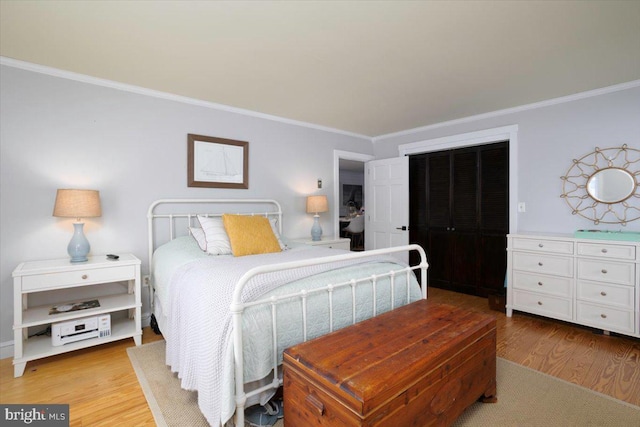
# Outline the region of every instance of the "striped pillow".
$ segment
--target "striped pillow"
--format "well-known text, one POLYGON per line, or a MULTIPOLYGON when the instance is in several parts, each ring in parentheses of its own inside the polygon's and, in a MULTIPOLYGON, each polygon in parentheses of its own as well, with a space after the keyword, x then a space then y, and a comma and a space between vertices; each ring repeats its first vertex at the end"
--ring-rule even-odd
POLYGON ((206 252, 213 255, 227 255, 232 253, 229 238, 225 229, 222 219, 218 217, 212 218, 199 215, 197 217, 204 232, 206 243, 206 252))
POLYGON ((202 228, 194 227, 189 227, 190 233, 195 240, 202 251, 206 251, 207 247, 206 241, 206 237, 202 228))

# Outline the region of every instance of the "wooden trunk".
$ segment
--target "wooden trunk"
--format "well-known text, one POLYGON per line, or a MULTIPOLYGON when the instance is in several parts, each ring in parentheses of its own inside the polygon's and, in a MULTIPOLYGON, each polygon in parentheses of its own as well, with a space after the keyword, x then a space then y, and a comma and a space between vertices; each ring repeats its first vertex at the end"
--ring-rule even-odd
POLYGON ((422 300, 285 350, 284 355, 284 420, 287 427, 302 426, 405 426, 450 425, 470 405, 480 398, 495 402, 496 386, 496 322, 493 316, 464 310, 456 307, 422 300))

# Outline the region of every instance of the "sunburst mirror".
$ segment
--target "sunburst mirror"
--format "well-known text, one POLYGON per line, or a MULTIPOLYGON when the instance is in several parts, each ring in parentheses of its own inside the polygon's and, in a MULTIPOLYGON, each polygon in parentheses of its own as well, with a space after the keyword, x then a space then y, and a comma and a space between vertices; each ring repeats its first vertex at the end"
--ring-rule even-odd
POLYGON ((563 192, 561 196, 571 208, 574 215, 579 215, 592 221, 596 224, 620 224, 624 226, 629 222, 640 219, 640 150, 625 145, 603 149, 596 147, 594 151, 578 159, 574 159, 572 164, 565 175, 561 177, 563 184, 563 192))

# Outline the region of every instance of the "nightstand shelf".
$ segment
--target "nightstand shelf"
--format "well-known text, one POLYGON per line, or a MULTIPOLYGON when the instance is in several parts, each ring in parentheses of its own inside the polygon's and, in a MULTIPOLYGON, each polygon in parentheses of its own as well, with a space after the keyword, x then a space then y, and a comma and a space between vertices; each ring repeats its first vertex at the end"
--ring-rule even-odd
POLYGON ((23 350, 23 356, 19 359, 14 359, 14 364, 24 363, 42 358, 98 345, 136 336, 136 328, 134 319, 112 319, 111 326, 111 336, 100 338, 93 338, 66 344, 62 346, 51 346, 51 337, 47 336, 30 337, 25 343, 23 350))
MULTIPOLYGON (((142 345, 140 260, 132 254, 122 254, 118 260, 109 260, 104 255, 90 257, 88 261, 80 263, 70 263, 69 258, 52 260, 24 262, 13 271, 14 287, 14 377, 23 376, 27 362, 38 359, 127 338, 133 338, 136 345, 142 345), (90 338, 57 346, 53 346, 51 336, 37 336, 29 337, 29 328, 44 327, 54 323, 65 322, 100 315, 117 313, 117 316, 111 316, 111 335, 104 337, 90 338), (90 293, 91 297, 83 297, 80 301, 98 300, 99 307, 53 314, 49 313, 54 304, 29 307, 29 295, 34 293, 60 291, 83 287, 83 294, 90 293), (102 290, 100 285, 125 282, 114 294, 112 285, 108 290, 102 290)), ((72 303, 80 300, 67 300, 72 303)))
POLYGON ((50 324, 54 322, 68 321, 73 319, 98 315, 126 309, 132 309, 136 307, 135 294, 119 294, 106 296, 102 296, 95 298, 99 300, 100 306, 95 308, 52 315, 48 315, 52 305, 41 306, 29 308, 23 312, 22 326, 23 328, 50 324))

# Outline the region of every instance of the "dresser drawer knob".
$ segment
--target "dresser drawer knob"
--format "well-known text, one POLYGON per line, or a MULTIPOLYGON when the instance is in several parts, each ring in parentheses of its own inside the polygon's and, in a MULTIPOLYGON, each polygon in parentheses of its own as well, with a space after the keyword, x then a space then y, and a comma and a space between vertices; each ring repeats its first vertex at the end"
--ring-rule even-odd
POLYGON ((606 269, 602 269, 601 271, 603 274, 607 274, 607 270, 606 269))
POLYGON ((543 263, 542 262, 538 262, 539 267, 540 266, 543 266, 543 263))
POLYGON ((607 293, 603 291, 599 294, 601 294, 601 296, 606 296, 607 294, 607 293))
POLYGON ((88 277, 88 275, 86 274, 84 274, 80 277, 84 280, 86 280, 88 277))
POLYGON ((603 253, 607 253, 609 251, 605 248, 604 248, 600 251, 603 253))
POLYGON ((605 319, 608 317, 606 316, 608 315, 604 314, 599 315, 601 316, 601 318, 605 319))
POLYGON ((541 306, 544 304, 540 301, 538 301, 537 304, 541 306))
POLYGON ((537 245, 541 248, 542 248, 545 246, 541 243, 540 243, 537 245))
POLYGON ((541 282, 536 283, 540 286, 543 286, 543 283, 541 282))
POLYGON ((310 395, 307 395, 305 401, 307 405, 311 407, 317 414, 319 416, 323 416, 325 408, 324 409, 324 405, 318 398, 312 394, 308 394, 310 395))

